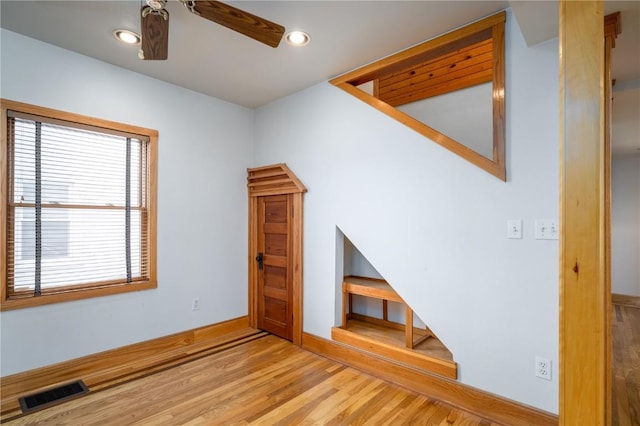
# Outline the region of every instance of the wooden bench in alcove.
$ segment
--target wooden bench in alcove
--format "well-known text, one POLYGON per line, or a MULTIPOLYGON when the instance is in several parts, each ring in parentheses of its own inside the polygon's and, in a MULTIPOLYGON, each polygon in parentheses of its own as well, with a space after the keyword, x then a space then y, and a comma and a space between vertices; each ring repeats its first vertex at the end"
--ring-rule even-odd
POLYGON ((365 277, 348 276, 344 278, 342 286, 343 297, 342 310, 342 327, 346 326, 348 317, 353 311, 353 295, 359 295, 382 300, 383 322, 389 322, 389 325, 394 324, 388 321, 388 301, 398 302, 405 305, 406 318, 405 323, 405 343, 407 348, 412 349, 428 338, 432 336, 429 331, 414 341, 413 310, 402 299, 385 280, 365 277))
POLYGON ((420 329, 414 327, 414 313, 411 308, 385 280, 372 278, 352 276, 345 276, 342 285, 342 326, 332 328, 332 339, 410 366, 451 378, 457 379, 457 366, 451 353, 427 327, 420 329), (378 299, 382 301, 382 319, 359 314, 353 312, 353 295, 378 299), (404 325, 389 320, 388 315, 388 301, 404 304, 406 320, 404 325))

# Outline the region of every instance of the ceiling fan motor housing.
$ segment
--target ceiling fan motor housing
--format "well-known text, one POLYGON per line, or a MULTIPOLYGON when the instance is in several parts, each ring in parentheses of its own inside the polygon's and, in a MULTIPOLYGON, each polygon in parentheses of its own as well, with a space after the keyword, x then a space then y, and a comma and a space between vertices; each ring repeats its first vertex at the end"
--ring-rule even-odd
POLYGON ((157 11, 157 10, 161 10, 164 9, 166 2, 166 0, 146 0, 147 5, 157 11))

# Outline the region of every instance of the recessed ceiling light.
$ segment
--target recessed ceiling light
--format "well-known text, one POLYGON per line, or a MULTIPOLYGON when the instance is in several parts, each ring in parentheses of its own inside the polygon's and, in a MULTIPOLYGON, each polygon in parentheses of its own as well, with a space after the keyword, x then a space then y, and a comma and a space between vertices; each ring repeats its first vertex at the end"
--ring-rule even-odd
POLYGON ((287 43, 293 46, 303 46, 309 43, 311 37, 306 33, 302 31, 292 31, 286 34, 285 39, 287 43))
POLYGON ((127 44, 134 45, 139 44, 142 38, 136 33, 132 31, 123 29, 117 29, 113 31, 114 37, 118 40, 122 42, 127 44))

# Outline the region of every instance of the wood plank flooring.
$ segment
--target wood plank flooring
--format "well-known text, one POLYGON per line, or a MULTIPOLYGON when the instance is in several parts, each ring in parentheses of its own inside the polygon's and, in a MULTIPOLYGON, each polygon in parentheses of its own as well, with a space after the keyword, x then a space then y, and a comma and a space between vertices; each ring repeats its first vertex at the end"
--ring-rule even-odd
POLYGON ((640 425, 640 309, 627 301, 626 305, 613 304, 612 326, 613 348, 612 419, 613 425, 623 426, 640 425))
POLYGON ((475 425, 490 426, 494 423, 412 392, 303 350, 275 336, 267 336, 231 349, 127 383, 89 394, 81 398, 9 421, 7 425, 185 425, 353 425, 357 424, 378 425, 475 425))
POLYGON ((614 293, 612 296, 612 303, 615 305, 620 305, 638 308, 640 308, 640 297, 624 295, 614 293))
MULTIPOLYGON (((397 330, 357 319, 349 319, 347 322, 346 330, 380 341, 384 343, 402 348, 406 348, 405 335, 404 330, 397 330)), ((453 356, 449 350, 445 347, 439 339, 435 338, 429 338, 415 346, 412 350, 416 352, 442 359, 453 361, 453 356)))

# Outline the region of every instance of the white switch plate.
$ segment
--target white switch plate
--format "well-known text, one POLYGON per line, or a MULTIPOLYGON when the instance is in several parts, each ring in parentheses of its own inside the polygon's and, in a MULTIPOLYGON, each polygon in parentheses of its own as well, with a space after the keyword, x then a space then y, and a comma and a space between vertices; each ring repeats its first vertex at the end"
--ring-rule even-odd
POLYGON ((545 240, 558 240, 559 236, 559 232, 558 221, 555 219, 535 219, 535 238, 545 240))
POLYGON ((522 237, 522 220, 520 219, 512 219, 507 221, 507 238, 512 239, 521 239, 522 237))

